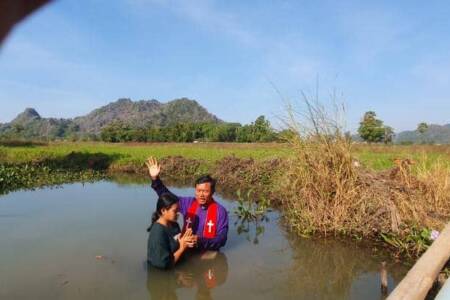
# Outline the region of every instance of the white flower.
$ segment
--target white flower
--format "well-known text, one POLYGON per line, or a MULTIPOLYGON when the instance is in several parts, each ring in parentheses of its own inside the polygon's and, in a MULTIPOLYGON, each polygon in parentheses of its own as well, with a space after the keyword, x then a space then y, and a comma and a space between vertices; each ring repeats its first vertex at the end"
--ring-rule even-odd
POLYGON ((432 230, 430 234, 430 239, 434 241, 435 240, 438 238, 440 233, 438 233, 440 232, 436 230, 432 230))

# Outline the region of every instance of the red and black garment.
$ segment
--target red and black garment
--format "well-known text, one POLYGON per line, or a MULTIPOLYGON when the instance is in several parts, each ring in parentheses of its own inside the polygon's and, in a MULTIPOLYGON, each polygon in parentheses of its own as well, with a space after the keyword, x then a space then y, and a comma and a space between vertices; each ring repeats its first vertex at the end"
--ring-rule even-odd
MULTIPOLYGON (((202 237, 207 238, 215 238, 217 231, 217 226, 218 204, 213 200, 208 206, 202 234, 202 237)), ((199 205, 197 200, 195 198, 188 210, 186 215, 184 217, 184 222, 183 231, 184 233, 188 227, 194 229, 193 226, 195 224, 200 224, 199 216, 197 214, 197 210, 199 205)))

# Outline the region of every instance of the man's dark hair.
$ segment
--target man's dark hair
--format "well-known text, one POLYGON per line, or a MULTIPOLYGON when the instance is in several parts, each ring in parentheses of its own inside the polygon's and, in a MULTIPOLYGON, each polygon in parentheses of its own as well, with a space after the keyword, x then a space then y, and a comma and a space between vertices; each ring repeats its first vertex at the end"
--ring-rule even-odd
POLYGON ((216 180, 214 179, 208 174, 209 175, 204 175, 196 179, 195 184, 195 186, 199 185, 197 184, 210 183, 211 188, 211 192, 214 193, 215 191, 216 180))

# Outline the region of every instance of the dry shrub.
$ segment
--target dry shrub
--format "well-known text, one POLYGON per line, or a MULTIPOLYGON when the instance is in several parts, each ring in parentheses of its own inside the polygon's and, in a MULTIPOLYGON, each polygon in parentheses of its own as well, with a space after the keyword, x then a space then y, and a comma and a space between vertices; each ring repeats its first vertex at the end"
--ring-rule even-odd
POLYGON ((396 207, 400 221, 403 226, 404 232, 399 233, 405 235, 411 231, 411 227, 439 229, 447 222, 450 215, 450 184, 449 180, 450 172, 449 166, 438 160, 430 165, 426 164, 428 158, 424 157, 418 163, 409 159, 398 159, 394 160, 395 167, 389 171, 386 179, 385 172, 378 175, 385 180, 385 185, 396 207))
POLYGON ((239 158, 235 156, 227 156, 220 160, 217 161, 212 174, 214 178, 216 178, 220 187, 225 190, 241 191, 253 190, 256 196, 263 196, 273 198, 270 194, 273 190, 279 172, 285 168, 284 161, 278 158, 262 160, 257 160, 250 158, 239 158))
POLYGON ((449 165, 444 163, 439 159, 430 166, 425 165, 426 158, 424 158, 416 171, 416 175, 410 175, 411 177, 416 178, 418 194, 416 203, 417 207, 416 210, 421 210, 425 216, 424 222, 426 226, 437 228, 442 227, 442 224, 448 221, 448 217, 450 216, 450 170, 449 165))
MULTIPOLYGON (((200 160, 187 158, 178 155, 176 156, 168 156, 164 157, 159 160, 164 178, 169 180, 178 179, 182 181, 189 179, 192 179, 201 174, 205 173, 206 166, 204 162, 200 160)), ((109 166, 108 172, 112 174, 120 172, 121 173, 134 173, 146 176, 148 176, 148 171, 147 167, 139 162, 134 164, 122 165, 118 164, 109 166)))
POLYGON ((405 239, 415 228, 427 228, 440 229, 449 217, 450 195, 449 169, 442 164, 436 163, 431 167, 418 167, 416 172, 412 171, 414 161, 399 159, 395 161, 395 167, 390 171, 377 172, 361 167, 353 157, 351 140, 345 136, 337 118, 329 117, 324 108, 316 103, 311 103, 305 98, 307 113, 302 115, 302 124, 295 120, 293 110, 289 113, 291 129, 297 133, 289 138, 292 153, 284 173, 280 180, 278 192, 282 200, 287 221, 293 229, 301 234, 309 234, 313 232, 353 235, 378 238, 380 233, 387 233, 405 239))
POLYGON ((294 155, 289 160, 288 166, 280 183, 282 199, 290 223, 300 231, 304 233, 319 231, 324 233, 340 231, 352 231, 365 219, 360 216, 368 210, 367 204, 360 199, 361 186, 358 182, 358 177, 350 153, 351 143, 342 136, 331 137, 326 135, 316 134, 305 138, 298 136, 291 138, 291 144, 294 155))
POLYGON ((372 211, 369 203, 365 202, 360 198, 361 186, 358 182, 358 176, 351 153, 351 140, 343 134, 342 127, 337 124, 336 119, 329 116, 324 108, 317 103, 312 104, 305 98, 306 114, 295 112, 292 106, 288 108, 289 115, 288 124, 291 130, 297 134, 291 136, 288 141, 290 143, 293 154, 289 159, 288 167, 280 181, 280 192, 288 221, 299 233, 309 233, 318 231, 326 234, 330 232, 354 231, 363 220, 368 210, 372 211), (297 120, 297 116, 301 118, 301 124, 297 120))
POLYGON ((418 170, 418 178, 423 182, 422 186, 422 190, 425 196, 425 202, 427 203, 427 207, 433 211, 440 214, 449 215, 450 191, 450 170, 448 165, 443 163, 439 159, 431 168, 427 168, 423 166, 418 170))
POLYGON ((202 167, 202 161, 194 159, 190 159, 179 156, 168 156, 161 159, 160 163, 163 169, 164 174, 168 176, 168 177, 172 177, 181 179, 192 178, 199 175, 203 172, 202 167))

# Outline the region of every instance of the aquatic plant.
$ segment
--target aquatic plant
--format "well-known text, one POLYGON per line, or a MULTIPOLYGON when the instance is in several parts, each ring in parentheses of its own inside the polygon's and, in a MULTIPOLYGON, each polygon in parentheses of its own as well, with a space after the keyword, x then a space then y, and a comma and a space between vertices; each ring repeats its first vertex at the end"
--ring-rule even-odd
POLYGON ((434 232, 432 236, 432 230, 427 228, 422 228, 412 227, 408 229, 408 233, 404 234, 403 236, 399 236, 392 233, 380 233, 380 235, 385 242, 390 245, 394 248, 396 254, 404 253, 410 256, 418 256, 426 250, 430 246, 434 239, 435 234, 434 232))
POLYGON ((245 196, 241 195, 241 191, 239 190, 236 192, 238 200, 237 199, 238 204, 235 210, 235 214, 237 215, 239 219, 244 220, 255 220, 263 218, 268 211, 270 211, 270 200, 264 197, 262 197, 257 200, 255 200, 253 196, 252 198, 253 190, 251 189, 247 191, 245 196))
POLYGON ((253 190, 249 189, 245 195, 246 196, 241 195, 240 189, 236 192, 238 200, 237 199, 238 204, 234 212, 237 217, 237 221, 235 223, 237 226, 237 234, 246 234, 246 239, 256 244, 260 243, 259 242, 259 236, 264 233, 265 228, 264 227, 263 222, 268 222, 269 220, 267 214, 270 210, 270 201, 265 198, 261 198, 257 200, 252 196, 253 190))
POLYGON ((264 234, 265 230, 265 228, 263 222, 267 222, 270 220, 264 215, 259 218, 253 219, 238 219, 238 221, 234 224, 238 226, 236 228, 238 235, 245 234, 246 238, 246 240, 253 243, 254 244, 258 244, 259 242, 259 237, 264 234))
POLYGON ((31 189, 40 187, 56 185, 72 182, 89 182, 105 178, 105 174, 101 172, 92 170, 76 171, 70 171, 62 169, 53 169, 47 166, 26 164, 22 164, 20 165, 0 165, 0 194, 4 194, 18 189, 29 188, 31 189))

